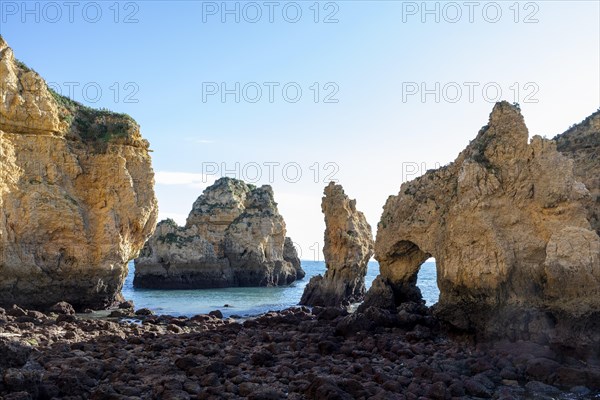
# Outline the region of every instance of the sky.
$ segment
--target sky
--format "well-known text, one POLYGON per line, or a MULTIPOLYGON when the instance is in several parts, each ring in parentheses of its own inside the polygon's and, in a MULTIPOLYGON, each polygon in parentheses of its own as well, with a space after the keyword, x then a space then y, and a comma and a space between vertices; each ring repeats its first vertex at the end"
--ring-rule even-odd
POLYGON ((387 197, 398 193, 401 183, 452 161, 486 123, 495 101, 519 102, 531 135, 553 137, 600 108, 600 1, 447 2, 352 1, 0 1, 0 32, 19 58, 42 75, 53 89, 85 104, 130 114, 141 126, 143 136, 150 140, 161 219, 169 217, 183 225, 194 200, 219 176, 231 176, 257 185, 271 184, 289 233, 304 260, 322 260, 324 222, 320 207, 323 189, 331 179, 341 184, 375 230, 387 197))

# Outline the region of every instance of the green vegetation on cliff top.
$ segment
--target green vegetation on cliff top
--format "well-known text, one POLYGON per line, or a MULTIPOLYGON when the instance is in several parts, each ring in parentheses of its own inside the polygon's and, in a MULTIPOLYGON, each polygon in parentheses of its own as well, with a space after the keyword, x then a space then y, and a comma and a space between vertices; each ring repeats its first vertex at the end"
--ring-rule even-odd
MULTIPOLYGON (((96 109, 86 106, 59 93, 47 86, 48 91, 51 93, 59 108, 59 118, 69 125, 71 133, 76 135, 86 142, 108 143, 116 139, 125 139, 137 130, 137 124, 133 118, 127 114, 114 112, 104 109, 96 109)), ((38 73, 18 59, 15 59, 15 63, 18 68, 26 73, 31 72, 38 73)))
POLYGON ((86 106, 58 93, 51 88, 48 88, 60 108, 60 117, 62 121, 66 121, 70 126, 70 132, 78 134, 81 139, 85 141, 95 141, 107 143, 118 138, 127 138, 132 131, 135 130, 137 125, 133 118, 126 114, 117 113, 103 109, 95 109, 86 106))

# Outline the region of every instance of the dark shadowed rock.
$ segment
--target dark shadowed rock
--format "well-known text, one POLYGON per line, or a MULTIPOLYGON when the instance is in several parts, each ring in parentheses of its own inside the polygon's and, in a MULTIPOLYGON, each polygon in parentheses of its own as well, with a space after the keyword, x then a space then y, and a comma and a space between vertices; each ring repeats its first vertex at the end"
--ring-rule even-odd
POLYGON ((59 302, 55 304, 51 307, 49 309, 50 312, 52 312, 56 313, 60 315, 71 315, 75 314, 75 311, 72 305, 68 303, 63 301, 64 302, 59 302))

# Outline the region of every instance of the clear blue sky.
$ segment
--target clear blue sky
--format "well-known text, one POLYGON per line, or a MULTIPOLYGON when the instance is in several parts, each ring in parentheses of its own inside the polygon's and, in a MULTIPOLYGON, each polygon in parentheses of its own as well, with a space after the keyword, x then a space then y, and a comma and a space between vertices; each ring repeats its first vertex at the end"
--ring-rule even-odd
POLYGON ((114 1, 85 2, 80 3, 0 1, 0 31, 17 56, 61 91, 86 104, 129 113, 141 124, 143 135, 151 142, 161 217, 170 216, 183 223, 195 198, 214 177, 202 178, 202 173, 240 168, 232 174, 252 180, 260 173, 258 184, 272 183, 289 233, 302 250, 302 258, 314 259, 313 243, 322 241, 324 227, 319 198, 331 172, 365 213, 374 230, 387 196, 398 192, 401 182, 430 167, 451 162, 486 122, 499 88, 502 99, 519 102, 531 133, 553 137, 600 107, 600 7, 598 1, 478 2, 470 8, 465 2, 426 2, 404 2, 386 1, 288 2, 114 1), (221 83, 234 92, 221 97, 221 83))

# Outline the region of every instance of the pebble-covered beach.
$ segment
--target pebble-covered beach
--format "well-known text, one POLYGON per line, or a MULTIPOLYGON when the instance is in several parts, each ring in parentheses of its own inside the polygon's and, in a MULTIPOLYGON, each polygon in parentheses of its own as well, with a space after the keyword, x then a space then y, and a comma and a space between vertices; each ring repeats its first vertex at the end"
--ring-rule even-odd
POLYGON ((592 383, 600 384, 600 371, 585 370, 576 361, 562 360, 548 347, 524 343, 486 348, 475 344, 467 338, 451 338, 442 332, 427 308, 413 303, 404 304, 395 315, 372 308, 361 314, 350 314, 337 308, 295 308, 269 313, 254 319, 241 320, 223 319, 220 312, 190 317, 151 316, 149 310, 141 309, 135 313, 127 302, 121 309, 112 313, 112 317, 98 319, 74 314, 68 305, 58 306, 49 314, 17 308, 0 309, 0 397, 5 400, 26 399, 238 399, 469 399, 484 398, 507 399, 574 399, 595 398, 592 383))

